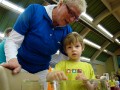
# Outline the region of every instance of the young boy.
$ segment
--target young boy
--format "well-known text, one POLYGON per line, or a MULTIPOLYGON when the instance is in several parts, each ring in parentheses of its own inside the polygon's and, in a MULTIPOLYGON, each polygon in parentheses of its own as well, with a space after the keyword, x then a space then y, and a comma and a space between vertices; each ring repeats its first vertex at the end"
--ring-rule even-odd
POLYGON ((64 60, 60 61, 57 65, 56 63, 55 70, 53 72, 49 73, 48 73, 47 77, 47 81, 51 81, 55 80, 59 81, 60 80, 73 80, 73 81, 77 80, 82 81, 81 85, 80 90, 94 90, 94 88, 95 86, 89 82, 89 79, 95 79, 95 77, 93 69, 91 65, 85 62, 81 62, 80 60, 80 56, 81 56, 83 49, 84 51, 84 46, 83 39, 77 32, 73 32, 69 34, 68 34, 64 40, 63 44, 64 48, 65 51, 69 58, 69 60, 64 60))

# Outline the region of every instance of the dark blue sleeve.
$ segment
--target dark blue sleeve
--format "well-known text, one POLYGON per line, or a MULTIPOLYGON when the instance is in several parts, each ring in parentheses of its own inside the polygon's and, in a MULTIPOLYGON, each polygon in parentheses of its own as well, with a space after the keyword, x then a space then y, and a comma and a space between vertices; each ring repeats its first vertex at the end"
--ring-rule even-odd
POLYGON ((14 30, 23 35, 25 35, 28 30, 29 30, 30 23, 31 17, 32 19, 32 15, 34 12, 34 4, 32 4, 28 6, 22 14, 21 13, 17 19, 16 24, 15 22, 13 29, 14 27, 14 30))
POLYGON ((67 25, 66 29, 67 28, 66 32, 64 32, 64 35, 62 40, 61 43, 62 44, 60 48, 60 52, 65 55, 67 56, 67 55, 64 50, 63 47, 63 41, 67 34, 71 33, 72 31, 72 29, 70 25, 67 25))

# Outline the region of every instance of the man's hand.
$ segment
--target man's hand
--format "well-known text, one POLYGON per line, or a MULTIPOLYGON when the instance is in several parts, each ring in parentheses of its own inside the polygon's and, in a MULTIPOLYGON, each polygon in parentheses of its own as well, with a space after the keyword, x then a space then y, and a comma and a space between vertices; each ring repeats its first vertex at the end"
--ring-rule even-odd
POLYGON ((56 80, 56 81, 63 80, 68 80, 67 76, 65 75, 63 71, 55 71, 48 73, 47 77, 47 81, 51 81, 56 80))
POLYGON ((19 64, 17 59, 15 58, 12 59, 7 62, 9 63, 5 63, 0 66, 2 66, 11 70, 12 70, 12 73, 15 74, 19 73, 21 70, 21 65, 19 64))

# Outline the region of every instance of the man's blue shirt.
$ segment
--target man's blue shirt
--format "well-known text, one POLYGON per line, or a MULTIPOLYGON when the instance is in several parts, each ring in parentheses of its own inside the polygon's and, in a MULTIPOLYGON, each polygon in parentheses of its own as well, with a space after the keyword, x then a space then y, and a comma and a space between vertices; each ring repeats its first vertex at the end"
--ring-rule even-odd
POLYGON ((54 27, 52 23, 52 21, 48 15, 44 7, 38 4, 33 4, 29 6, 28 7, 19 17, 16 22, 14 26, 14 30, 21 34, 21 35, 25 36, 25 37, 21 46, 18 50, 18 55, 17 55, 19 63, 21 64, 22 68, 26 70, 31 73, 36 73, 36 72, 44 70, 49 68, 49 63, 51 59, 51 55, 55 54, 57 50, 61 48, 61 42, 62 42, 64 37, 69 33, 73 31, 72 30, 70 26, 68 25, 64 27, 54 27))

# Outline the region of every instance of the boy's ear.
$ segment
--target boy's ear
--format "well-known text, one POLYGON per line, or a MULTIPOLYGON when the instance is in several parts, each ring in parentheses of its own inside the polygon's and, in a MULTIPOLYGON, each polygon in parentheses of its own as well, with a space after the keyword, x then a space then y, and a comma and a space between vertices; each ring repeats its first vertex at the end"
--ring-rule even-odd
POLYGON ((84 48, 82 48, 82 51, 84 51, 84 48))
POLYGON ((65 54, 68 56, 66 50, 64 49, 65 54))
POLYGON ((67 54, 66 50, 64 49, 65 54, 67 54))

